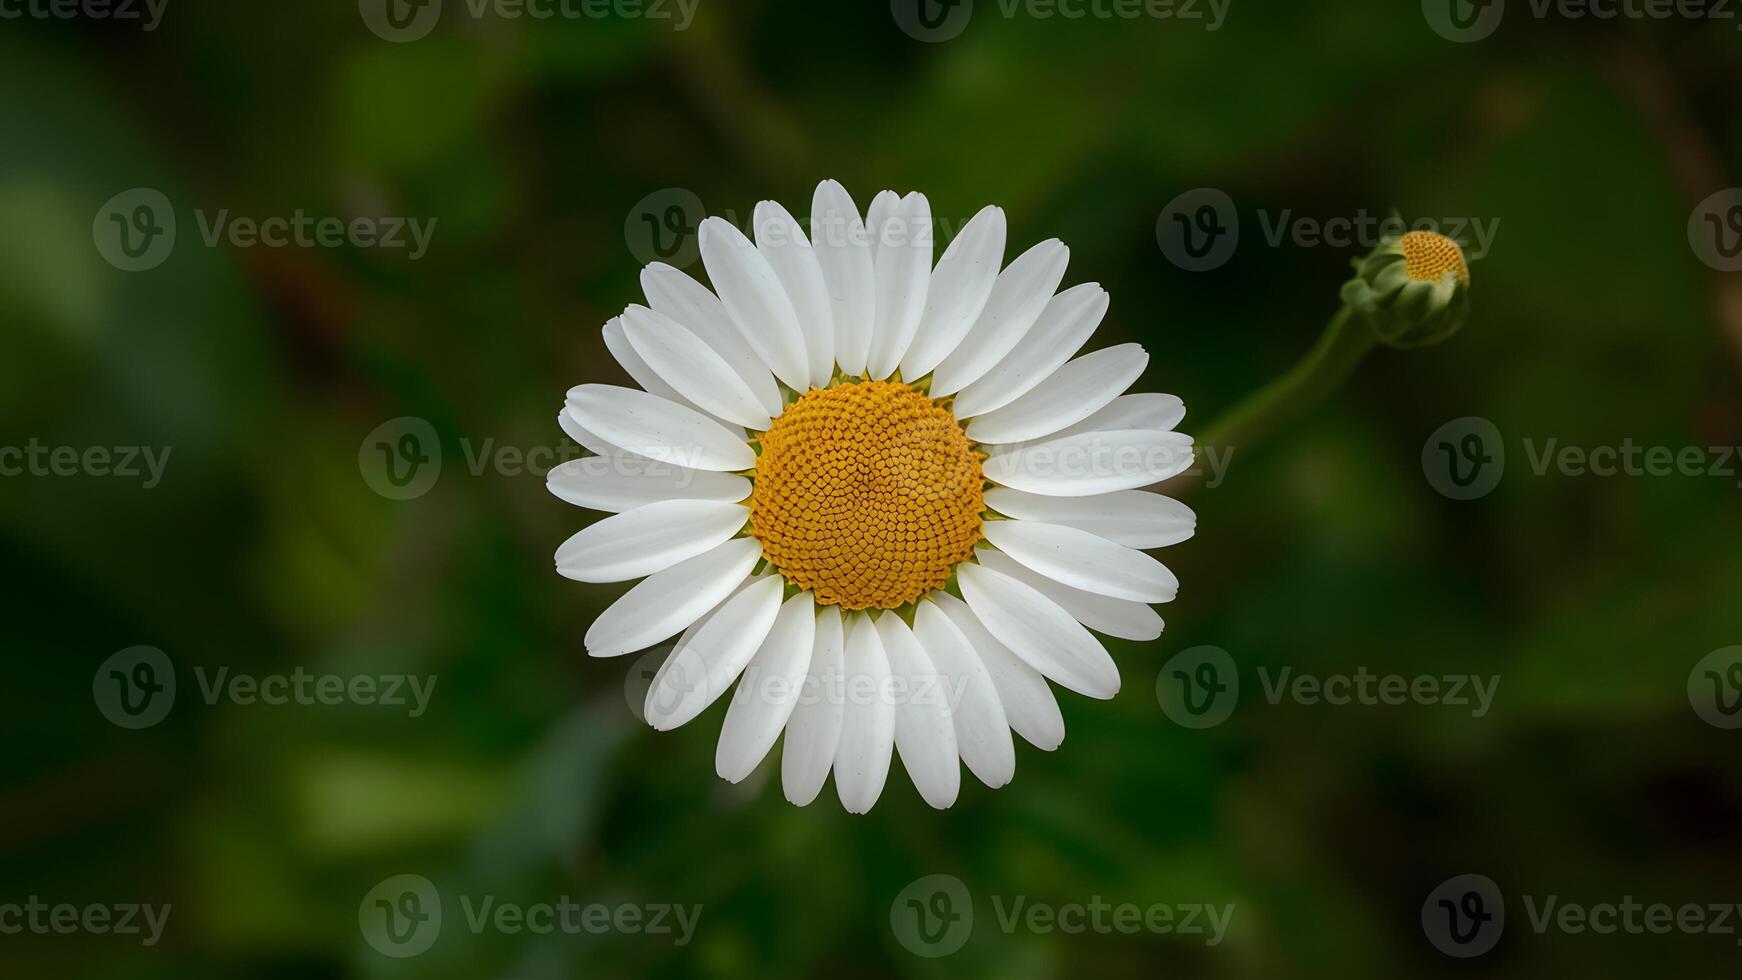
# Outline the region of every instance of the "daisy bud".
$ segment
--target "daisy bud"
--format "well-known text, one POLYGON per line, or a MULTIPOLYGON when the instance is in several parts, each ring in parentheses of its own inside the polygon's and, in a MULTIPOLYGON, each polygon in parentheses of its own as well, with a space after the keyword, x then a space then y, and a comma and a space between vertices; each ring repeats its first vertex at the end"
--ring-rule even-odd
POLYGON ((1454 240, 1435 232, 1411 231, 1399 236, 1388 236, 1370 255, 1355 262, 1356 275, 1342 289, 1341 298, 1358 320, 1364 321, 1382 343, 1400 349, 1430 346, 1446 340, 1462 328, 1468 314, 1469 271, 1462 250, 1454 240))

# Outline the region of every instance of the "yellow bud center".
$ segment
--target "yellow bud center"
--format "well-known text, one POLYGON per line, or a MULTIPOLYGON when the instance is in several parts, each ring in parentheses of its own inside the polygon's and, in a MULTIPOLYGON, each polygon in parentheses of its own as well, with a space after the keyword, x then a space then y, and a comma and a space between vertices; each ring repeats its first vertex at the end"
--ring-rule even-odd
POLYGON ((1451 239, 1438 233, 1425 231, 1410 231, 1403 235, 1399 243, 1406 262, 1405 271, 1409 279, 1422 282, 1437 282, 1448 272, 1454 272, 1460 282, 1469 283, 1468 269, 1461 248, 1451 239))
POLYGON ((855 609, 899 607, 943 586, 955 565, 968 558, 980 538, 984 480, 980 460, 952 413, 909 386, 889 381, 864 381, 809 391, 787 408, 764 435, 753 478, 750 526, 768 561, 792 584, 812 592, 817 602, 855 609))

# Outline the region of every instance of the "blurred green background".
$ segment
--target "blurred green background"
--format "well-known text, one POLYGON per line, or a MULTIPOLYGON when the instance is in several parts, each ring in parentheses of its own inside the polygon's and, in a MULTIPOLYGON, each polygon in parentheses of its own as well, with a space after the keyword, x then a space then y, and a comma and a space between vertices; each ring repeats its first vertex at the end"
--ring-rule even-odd
POLYGON ((1689 246, 1689 214, 1742 167, 1742 40, 1735 21, 1538 18, 1519 0, 1490 38, 1459 44, 1436 34, 1416 2, 1232 3, 1219 30, 1182 18, 1044 18, 982 0, 957 37, 926 43, 901 30, 899 4, 701 0, 687 29, 647 16, 513 18, 451 2, 425 38, 390 44, 356 3, 170 1, 157 28, 96 17, 0 19, 0 445, 170 447, 163 482, 49 475, 0 477, 7 746, 0 792, 0 902, 171 903, 161 943, 108 935, 0 935, 0 975, 133 978, 1101 976, 1286 977, 1735 975, 1736 936, 1536 934, 1520 901, 1742 902, 1742 773, 1737 733, 1707 723, 1689 706, 1689 672, 1705 654, 1742 641, 1742 478, 1535 475, 1522 441, 1710 447, 1742 443, 1742 287, 1689 246), (639 658, 588 660, 580 637, 621 587, 579 586, 552 573, 552 550, 591 517, 548 496, 541 472, 472 460, 499 447, 575 453, 552 422, 567 387, 624 380, 597 330, 639 294, 644 222, 690 200, 741 223, 764 197, 803 213, 823 177, 840 178, 863 206, 879 188, 924 190, 951 232, 986 203, 1008 209, 1011 251, 1057 235, 1074 249, 1067 282, 1100 281, 1114 302, 1093 346, 1141 340, 1153 358, 1139 389, 1179 393, 1195 432, 1309 348, 1361 248, 1267 242, 1266 223, 1362 214, 1478 218, 1497 230, 1474 275, 1475 316, 1461 336, 1428 351, 1375 353, 1333 400, 1262 445, 1238 446, 1224 481, 1190 490, 1199 534, 1161 555, 1185 583, 1159 642, 1110 642, 1126 686, 1110 704, 1059 693, 1069 735, 1050 755, 1019 742, 1016 781, 995 793, 968 778, 953 810, 930 811, 898 768, 870 816, 845 816, 830 789, 804 810, 782 800, 775 759, 736 788, 712 774, 722 704, 677 732, 655 736, 629 709, 639 658), (464 929, 457 898, 702 905, 693 942, 640 934, 531 936, 464 929), (195 670, 436 675, 429 709, 205 703, 195 670), (1494 710, 1267 703, 1255 671, 1499 676, 1494 710), (1235 904, 1227 938, 1000 929, 994 901, 1235 904), (199 219, 230 216, 412 216, 437 222, 427 250, 206 245, 199 219), (1485 957, 1457 961, 1429 944, 1419 917, 1429 891, 1464 872, 1490 875, 1508 896, 1506 935, 1485 957), (358 905, 378 881, 406 872, 437 883, 449 923, 430 953, 394 960, 364 941, 358 905), (1204 643, 1229 650, 1247 688, 1226 724, 1191 731, 1160 710, 1154 681, 1169 656, 1204 643), (1434 492, 1420 460, 1430 433, 1459 416, 1485 416, 1505 435, 1509 467, 1492 495, 1459 502, 1434 492), (891 904, 910 881, 954 874, 974 896, 975 930, 949 958, 915 957, 891 932, 891 904), (104 660, 140 643, 166 652, 180 687, 168 718, 136 732, 110 723, 92 699, 104 660), (1178 194, 1218 187, 1238 206, 1242 242, 1219 269, 1184 271, 1157 244, 1157 218, 1178 194), (170 200, 179 230, 172 254, 147 272, 118 270, 98 248, 104 202, 142 186, 170 200), (359 456, 375 428, 404 416, 435 427, 444 463, 433 489, 403 502, 377 493, 359 456))

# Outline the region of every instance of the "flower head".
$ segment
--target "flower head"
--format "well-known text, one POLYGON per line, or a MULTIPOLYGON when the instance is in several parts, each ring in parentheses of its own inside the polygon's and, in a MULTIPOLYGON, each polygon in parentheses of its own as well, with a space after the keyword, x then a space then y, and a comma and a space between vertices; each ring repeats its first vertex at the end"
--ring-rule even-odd
POLYGON ((1412 231, 1386 238, 1371 254, 1355 263, 1356 276, 1343 287, 1343 300, 1385 344, 1397 348, 1416 348, 1440 343, 1461 329, 1468 316, 1469 270, 1462 250, 1454 240, 1433 231, 1412 231))
POLYGON ((933 263, 930 203, 922 194, 879 194, 864 216, 837 182, 817 187, 807 234, 783 207, 767 201, 755 208, 754 241, 718 217, 701 225, 701 254, 713 289, 662 263, 643 270, 647 306, 632 305, 604 326, 604 343, 639 388, 587 383, 570 390, 559 424, 595 455, 558 466, 548 484, 561 499, 613 514, 571 537, 555 553, 558 573, 587 583, 644 579, 597 618, 585 636, 590 655, 618 656, 678 637, 646 696, 647 720, 662 731, 692 720, 736 683, 718 744, 716 771, 734 783, 749 776, 784 732, 781 773, 787 799, 807 805, 832 773, 843 805, 862 813, 877 801, 896 753, 927 803, 946 808, 959 793, 960 763, 993 788, 1014 776, 1014 732, 1045 751, 1059 746, 1064 725, 1048 681, 1098 699, 1118 692, 1119 671, 1092 630, 1126 639, 1154 640, 1164 625, 1149 604, 1173 599, 1178 581, 1145 550, 1190 538, 1196 517, 1178 501, 1138 489, 1180 473, 1192 463, 1192 439, 1174 431, 1185 409, 1172 395, 1123 394, 1148 364, 1144 349, 1131 343, 1076 357, 1108 309, 1108 294, 1094 283, 1060 290, 1069 252, 1058 240, 1043 241, 1004 266, 1006 227, 1001 209, 982 209, 933 263))

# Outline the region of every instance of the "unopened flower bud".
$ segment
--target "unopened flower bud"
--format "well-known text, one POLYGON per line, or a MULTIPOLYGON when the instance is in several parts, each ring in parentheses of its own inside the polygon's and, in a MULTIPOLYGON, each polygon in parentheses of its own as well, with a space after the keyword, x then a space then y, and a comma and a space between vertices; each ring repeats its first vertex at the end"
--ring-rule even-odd
POLYGON ((1356 276, 1344 285, 1341 295, 1345 304, 1384 344, 1396 348, 1416 348, 1440 343, 1460 330, 1468 316, 1469 271, 1461 248, 1451 239, 1435 232, 1413 231, 1387 238, 1368 256, 1355 262, 1356 276))

